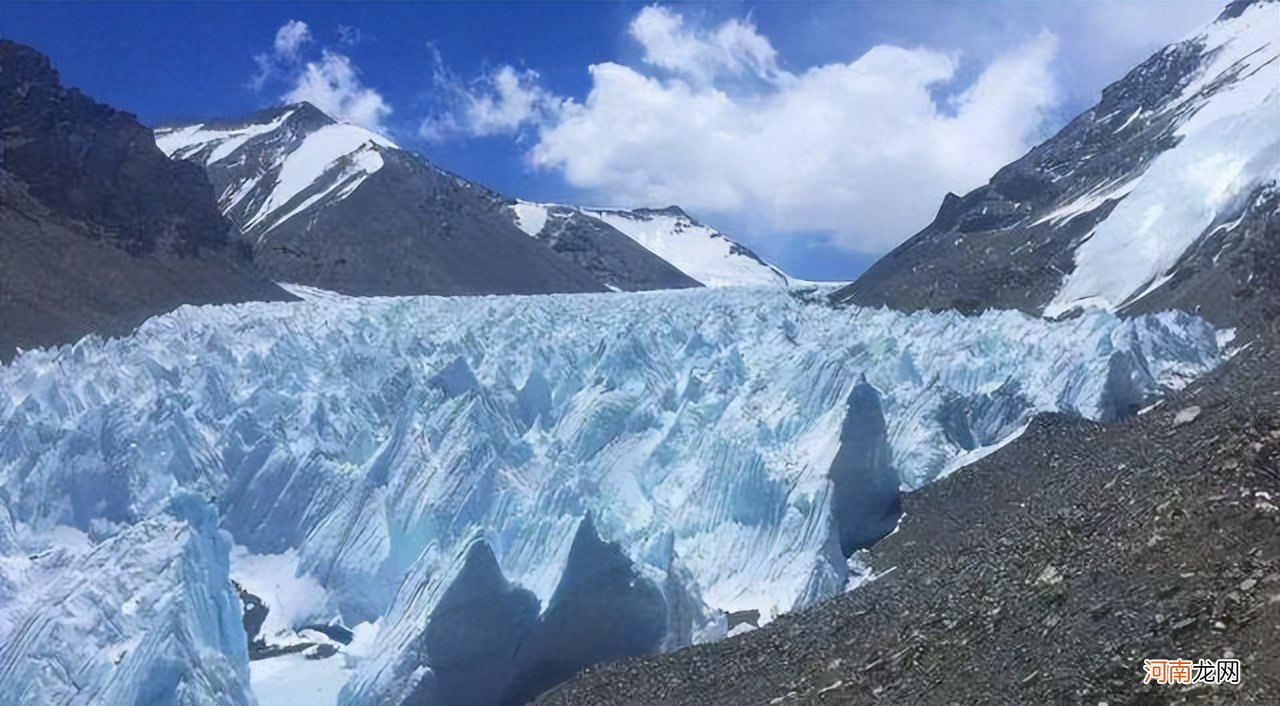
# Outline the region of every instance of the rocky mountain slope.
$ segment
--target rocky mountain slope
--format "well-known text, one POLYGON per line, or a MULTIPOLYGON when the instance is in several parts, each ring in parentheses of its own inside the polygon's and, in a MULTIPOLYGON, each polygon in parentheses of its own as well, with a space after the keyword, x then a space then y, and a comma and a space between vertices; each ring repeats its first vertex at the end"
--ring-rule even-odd
POLYGON ((63 88, 49 61, 33 49, 0 39, 0 361, 10 359, 17 350, 72 342, 89 333, 117 335, 126 333, 147 318, 184 304, 220 303, 293 298, 259 274, 235 239, 236 228, 218 212, 208 181, 199 169, 170 161, 157 149, 150 132, 129 115, 97 103, 75 90, 63 88))
POLYGON ((708 287, 737 286, 786 286, 790 279, 776 267, 767 263, 753 252, 715 229, 697 222, 676 206, 659 209, 594 209, 554 204, 543 204, 519 201, 512 206, 517 225, 531 236, 546 240, 559 240, 566 231, 574 233, 588 231, 598 238, 616 240, 624 236, 676 268, 688 278, 708 287))
POLYGON ((834 295, 835 301, 912 310, 952 308, 970 312, 991 308, 1014 308, 1053 316, 1084 305, 1144 312, 1177 305, 1197 309, 1220 324, 1229 324, 1268 290, 1255 278, 1274 274, 1277 183, 1280 173, 1280 36, 1280 3, 1248 0, 1231 4, 1214 23, 1159 52, 1104 90, 1100 102, 1025 156, 999 171, 986 185, 960 197, 948 193, 933 223, 873 265, 861 278, 834 295))
POLYGON ((173 157, 202 165, 217 188, 223 212, 241 225, 261 265, 282 281, 355 294, 492 294, 661 289, 699 286, 699 282, 612 227, 581 214, 565 212, 541 220, 554 226, 541 233, 522 233, 519 204, 435 167, 373 132, 334 120, 308 103, 267 110, 243 120, 158 128, 157 144, 173 157))
POLYGON ((573 207, 517 201, 508 207, 515 226, 590 272, 610 288, 623 290, 672 289, 702 286, 699 282, 612 226, 573 207))

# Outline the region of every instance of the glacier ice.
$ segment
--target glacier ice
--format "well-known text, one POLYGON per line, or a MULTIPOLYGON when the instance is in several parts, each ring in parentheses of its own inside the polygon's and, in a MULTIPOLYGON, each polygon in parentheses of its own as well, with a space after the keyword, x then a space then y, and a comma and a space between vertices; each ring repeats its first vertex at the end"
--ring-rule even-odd
POLYGON ((228 579, 228 539, 217 527, 217 514, 205 499, 183 493, 174 497, 165 512, 127 527, 100 542, 68 541, 65 528, 59 541, 33 555, 9 555, 0 562, 0 704, 253 704, 248 687, 248 660, 239 602, 228 579))
POLYGON ((378 631, 358 664, 333 667, 351 673, 340 698, 347 703, 445 699, 470 679, 488 680, 502 699, 517 699, 583 659, 673 647, 725 635, 725 611, 758 610, 765 618, 841 591, 848 572, 839 529, 876 511, 858 544, 892 528, 894 485, 912 489, 1018 433, 1037 411, 1066 410, 1097 418, 1126 412, 1150 394, 1184 384, 1224 359, 1217 332, 1196 317, 1174 312, 1122 320, 1098 309, 1058 323, 1002 311, 976 316, 834 308, 779 289, 730 288, 620 294, 461 298, 348 298, 309 291, 305 302, 183 308, 145 323, 133 336, 26 352, 0 374, 0 671, 4 702, 44 702, 83 683, 74 671, 32 665, 85 664, 98 700, 134 700, 153 687, 175 701, 249 701, 248 669, 228 575, 282 564, 324 592, 281 590, 279 601, 305 592, 307 605, 271 608, 312 622, 375 623, 378 631), (12 638, 28 623, 60 630, 61 663, 12 638), (65 591, 103 617, 93 621, 41 604, 32 587, 38 583, 65 591), (576 633, 606 598, 616 601, 609 614, 630 616, 626 635, 576 633), (455 609, 493 627, 492 642, 453 640, 445 615, 455 609), (497 666, 493 659, 517 633, 530 639, 523 657, 497 666), (120 577, 97 589, 82 584, 95 571, 120 577), (155 614, 128 607, 132 596, 144 596, 155 614), (70 531, 84 541, 69 550, 59 538, 70 531), (481 604, 466 600, 468 590, 491 599, 481 604))

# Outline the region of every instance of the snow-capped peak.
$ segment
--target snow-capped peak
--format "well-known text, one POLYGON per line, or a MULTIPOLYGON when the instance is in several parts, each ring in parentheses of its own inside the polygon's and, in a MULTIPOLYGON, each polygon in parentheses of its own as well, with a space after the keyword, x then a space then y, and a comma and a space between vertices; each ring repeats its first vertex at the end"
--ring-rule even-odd
POLYGON ((708 287, 751 285, 764 286, 787 286, 787 276, 752 252, 715 229, 694 220, 676 206, 663 209, 616 210, 612 209, 583 209, 584 213, 596 217, 632 238, 649 250, 708 287))
POLYGON ((240 124, 206 123, 156 129, 156 145, 171 157, 201 163, 221 190, 218 201, 223 212, 241 223, 245 231, 263 237, 268 231, 314 205, 341 201, 357 189, 363 181, 383 167, 382 149, 398 149, 396 144, 379 134, 353 124, 337 121, 306 102, 258 113, 240 124))
POLYGON ((677 206, 658 209, 645 208, 630 210, 607 208, 595 208, 517 201, 512 208, 516 225, 531 236, 537 237, 549 220, 563 214, 577 213, 600 221, 630 238, 649 251, 705 286, 712 287, 739 286, 787 286, 790 278, 777 268, 767 263, 750 250, 713 228, 697 222, 677 206))
POLYGON ((1075 251, 1075 267, 1044 313, 1051 316, 1085 304, 1115 309, 1139 298, 1171 279, 1177 262, 1202 236, 1239 218, 1258 188, 1277 182, 1280 172, 1280 88, 1278 77, 1280 3, 1266 2, 1228 8, 1218 20, 1164 51, 1198 47, 1200 63, 1178 93, 1152 111, 1151 119, 1171 115, 1176 146, 1163 152, 1110 198, 1124 197, 1107 218, 1098 224, 1075 251))

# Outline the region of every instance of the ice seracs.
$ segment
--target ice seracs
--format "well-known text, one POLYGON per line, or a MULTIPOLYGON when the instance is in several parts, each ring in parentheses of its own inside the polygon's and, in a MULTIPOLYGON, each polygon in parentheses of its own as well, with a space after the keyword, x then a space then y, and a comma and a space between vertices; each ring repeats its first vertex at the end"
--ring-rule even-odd
POLYGON ((0 556, 0 702, 8 704, 82 703, 252 704, 244 630, 240 623, 240 606, 228 579, 228 538, 218 530, 216 511, 201 497, 180 491, 152 518, 112 528, 99 516, 90 535, 103 535, 93 540, 66 527, 34 532, 40 521, 31 522, 22 549, 30 554, 0 556))
MULTIPOLYGON (((880 475, 912 488, 950 469, 954 459, 1015 435, 1037 411, 1063 409, 1099 419, 1209 369, 1225 356, 1214 329, 1191 315, 1168 313, 1125 320, 1097 310, 1056 323, 1009 311, 978 316, 831 308, 771 286, 615 294, 471 298, 351 298, 329 295, 297 303, 185 308, 147 322, 132 337, 26 352, 0 374, 0 502, 18 528, 73 527, 120 557, 147 544, 132 528, 170 514, 175 498, 198 497, 230 536, 213 541, 188 571, 156 574, 103 604, 116 615, 132 593, 160 598, 218 583, 232 597, 228 573, 247 585, 278 584, 271 608, 284 627, 297 631, 311 623, 377 624, 377 635, 359 660, 341 650, 332 659, 327 691, 351 703, 385 702, 405 688, 456 695, 430 664, 456 664, 462 653, 488 665, 485 646, 434 648, 438 661, 425 660, 415 646, 433 644, 431 620, 459 575, 516 606, 537 604, 534 623, 518 610, 494 623, 544 646, 573 645, 573 659, 673 647, 726 634, 725 612, 756 611, 765 619, 841 591, 848 569, 833 513, 833 482, 892 496, 880 475), (617 608, 630 616, 627 636, 591 632, 589 604, 628 595, 602 578, 598 597, 577 576, 602 572, 640 591, 617 608), (835 465, 843 441, 853 460, 835 465), (885 449, 866 456, 862 443, 885 449), (848 426, 852 407, 863 421, 848 426)), ((244 630, 179 611, 175 619, 188 622, 175 669, 202 671, 194 656, 244 630)), ((73 677, 21 669, 4 686, 22 694, 72 688, 73 677)), ((539 676, 517 670, 500 686, 513 700, 546 685, 539 676)), ((117 642, 154 640, 155 623, 126 621, 117 642)), ((247 690, 239 651, 216 673, 247 690)), ((9 646, 18 613, 3 607, 0 640, 9 646)), ((868 523, 863 539, 892 528, 892 513, 868 523)), ((285 673, 268 666, 254 671, 254 688, 268 693, 267 675, 285 673)), ((116 676, 141 689, 142 668, 116 676)), ((26 652, 13 652, 11 664, 26 664, 26 652)), ((72 635, 91 628, 65 624, 72 635)))

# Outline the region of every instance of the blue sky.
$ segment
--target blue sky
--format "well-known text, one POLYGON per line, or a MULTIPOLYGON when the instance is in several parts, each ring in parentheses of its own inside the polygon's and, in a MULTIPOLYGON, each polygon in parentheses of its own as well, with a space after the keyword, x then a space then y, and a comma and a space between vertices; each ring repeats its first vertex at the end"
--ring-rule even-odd
POLYGON ((624 207, 678 203, 700 219, 723 229, 800 277, 847 280, 928 221, 946 191, 966 192, 1095 101, 1101 88, 1160 47, 1214 18, 1219 2, 1054 2, 688 3, 657 6, 640 3, 0 3, 0 35, 35 46, 50 56, 67 84, 138 116, 145 123, 243 115, 291 97, 307 97, 347 119, 373 127, 438 164, 515 197, 624 207))

